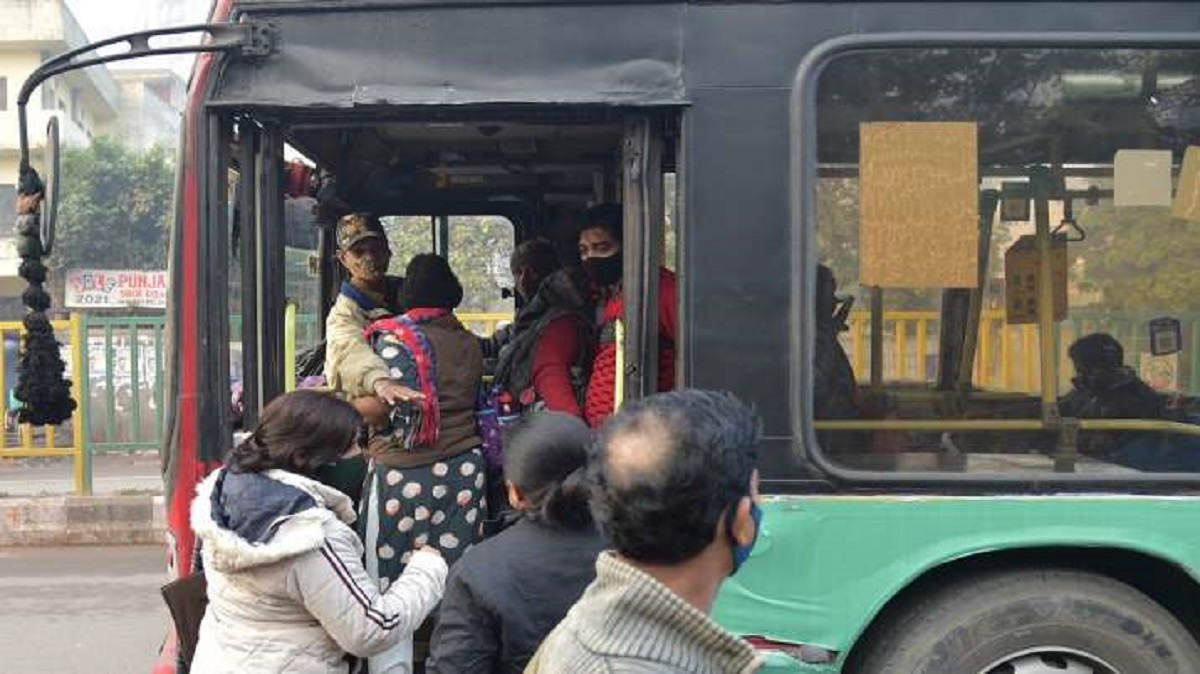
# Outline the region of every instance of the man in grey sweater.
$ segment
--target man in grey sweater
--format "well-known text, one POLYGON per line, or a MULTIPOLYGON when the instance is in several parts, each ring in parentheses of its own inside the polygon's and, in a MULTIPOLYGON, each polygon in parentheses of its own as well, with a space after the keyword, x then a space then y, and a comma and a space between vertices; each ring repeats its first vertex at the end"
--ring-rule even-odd
POLYGON ((752 673, 763 663, 749 644, 722 629, 708 617, 720 584, 746 560, 757 537, 761 516, 757 501, 757 470, 760 423, 753 412, 730 394, 687 389, 653 396, 626 406, 603 427, 589 466, 595 517, 614 548, 598 557, 596 579, 540 648, 525 674, 588 674, 604 672, 692 674, 752 673))

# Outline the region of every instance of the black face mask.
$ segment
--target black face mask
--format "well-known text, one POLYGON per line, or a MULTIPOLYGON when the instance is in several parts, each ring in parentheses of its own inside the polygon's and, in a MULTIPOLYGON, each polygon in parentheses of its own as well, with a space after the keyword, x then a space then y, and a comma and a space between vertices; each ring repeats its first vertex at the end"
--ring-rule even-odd
POLYGON ((620 255, 615 254, 608 257, 596 258, 589 258, 583 261, 584 268, 589 277, 597 284, 603 286, 613 285, 621 281, 623 269, 623 261, 620 255))

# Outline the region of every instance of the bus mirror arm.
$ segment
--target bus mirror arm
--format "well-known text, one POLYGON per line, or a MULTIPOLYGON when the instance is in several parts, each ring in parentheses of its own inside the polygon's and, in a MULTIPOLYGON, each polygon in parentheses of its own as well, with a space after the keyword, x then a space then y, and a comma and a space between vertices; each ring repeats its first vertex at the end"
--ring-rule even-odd
POLYGON ((20 161, 23 168, 29 165, 29 148, 26 107, 33 92, 42 82, 57 75, 86 67, 141 57, 189 53, 233 53, 245 57, 260 57, 270 55, 275 49, 277 30, 273 24, 261 22, 197 24, 130 33, 92 43, 56 56, 42 63, 25 81, 16 100, 19 126, 20 161), (198 36, 191 44, 154 47, 149 43, 153 38, 197 32, 198 36), (100 50, 125 44, 126 50, 108 54, 99 54, 100 50))
POLYGON ((276 29, 270 24, 247 22, 235 24, 201 24, 134 33, 96 42, 46 60, 26 79, 17 98, 20 152, 19 163, 19 194, 25 198, 41 194, 41 204, 20 200, 17 220, 18 252, 22 260, 19 273, 30 285, 21 297, 29 310, 23 320, 26 335, 20 352, 16 397, 22 404, 18 416, 19 422, 36 425, 58 425, 72 416, 77 405, 71 396, 71 383, 64 375, 65 367, 49 316, 51 297, 44 287, 48 271, 43 261, 53 248, 58 202, 59 166, 59 117, 51 114, 47 130, 46 154, 41 176, 31 165, 28 132, 27 105, 33 92, 41 83, 54 76, 90 66, 146 56, 201 52, 234 53, 243 57, 268 56, 274 49, 276 29), (150 45, 151 38, 187 33, 200 34, 192 44, 157 48, 150 45), (102 55, 101 49, 125 45, 126 50, 102 55))

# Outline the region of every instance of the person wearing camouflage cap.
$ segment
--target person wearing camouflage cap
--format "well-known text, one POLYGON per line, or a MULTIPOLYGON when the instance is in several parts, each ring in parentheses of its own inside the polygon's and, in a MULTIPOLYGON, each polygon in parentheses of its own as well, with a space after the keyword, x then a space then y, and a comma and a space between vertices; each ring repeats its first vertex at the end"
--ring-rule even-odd
POLYGON ((348 278, 343 284, 326 320, 326 357, 324 369, 328 385, 352 399, 377 395, 390 406, 402 401, 422 398, 421 394, 392 379, 389 369, 364 338, 364 330, 374 321, 401 313, 398 293, 403 279, 387 274, 392 254, 380 219, 368 213, 353 213, 340 218, 336 230, 337 259, 346 270, 348 278))

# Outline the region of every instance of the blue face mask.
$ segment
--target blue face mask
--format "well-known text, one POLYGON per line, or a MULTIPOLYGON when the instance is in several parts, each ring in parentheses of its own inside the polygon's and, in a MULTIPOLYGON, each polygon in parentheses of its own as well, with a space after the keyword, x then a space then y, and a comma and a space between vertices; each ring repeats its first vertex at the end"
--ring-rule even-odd
POLYGON ((735 575, 749 557, 754 547, 761 529, 761 524, 763 513, 757 504, 752 501, 750 513, 755 526, 754 536, 748 545, 739 545, 733 535, 732 530, 732 518, 730 519, 729 534, 730 540, 732 547, 732 561, 733 565, 730 575, 735 575))

